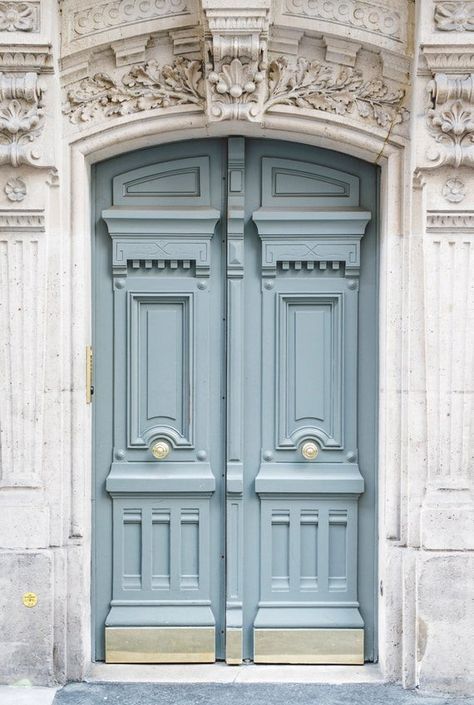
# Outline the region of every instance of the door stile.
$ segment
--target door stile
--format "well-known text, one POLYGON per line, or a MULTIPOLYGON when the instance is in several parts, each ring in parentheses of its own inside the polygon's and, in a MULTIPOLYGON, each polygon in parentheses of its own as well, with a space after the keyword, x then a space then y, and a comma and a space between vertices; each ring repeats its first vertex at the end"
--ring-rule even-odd
POLYGON ((228 139, 227 186, 227 257, 226 266, 227 288, 227 391, 226 499, 226 663, 232 665, 242 664, 243 622, 243 424, 244 345, 244 223, 245 191, 245 141, 243 137, 232 137, 228 139))

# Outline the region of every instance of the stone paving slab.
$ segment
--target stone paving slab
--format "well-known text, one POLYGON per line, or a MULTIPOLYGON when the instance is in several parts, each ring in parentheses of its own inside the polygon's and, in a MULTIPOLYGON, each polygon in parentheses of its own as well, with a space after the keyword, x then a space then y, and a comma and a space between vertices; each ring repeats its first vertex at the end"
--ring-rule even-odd
POLYGON ((38 687, 10 686, 0 686, 0 705, 51 705, 55 696, 56 688, 38 687))
POLYGON ((271 684, 215 683, 211 684, 195 683, 178 684, 128 683, 75 683, 67 685, 57 692, 53 705, 280 705, 364 705, 474 705, 474 698, 420 695, 417 691, 407 691, 396 685, 388 684, 346 684, 342 685, 324 684, 271 684))

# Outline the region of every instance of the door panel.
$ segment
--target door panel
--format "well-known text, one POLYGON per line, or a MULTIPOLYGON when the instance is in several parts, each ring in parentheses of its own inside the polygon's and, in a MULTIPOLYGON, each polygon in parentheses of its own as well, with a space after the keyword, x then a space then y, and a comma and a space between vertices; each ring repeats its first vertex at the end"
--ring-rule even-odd
POLYGON ((96 348, 99 352, 96 374, 96 480, 101 509, 96 515, 96 535, 106 560, 96 559, 98 614, 98 656, 110 662, 211 661, 223 656, 223 593, 224 517, 223 513, 225 424, 224 293, 222 226, 223 142, 208 141, 179 148, 174 146, 141 152, 109 162, 97 168, 98 227, 95 256, 96 269, 107 270, 107 281, 96 275, 96 348), (104 524, 111 511, 112 536, 104 524), (108 565, 111 550, 113 570, 111 576, 108 565), (101 636, 105 624, 105 647, 101 636), (104 602, 109 606, 104 620, 104 602), (113 366, 113 378, 106 368, 113 366), (112 416, 112 425, 103 422, 112 416))
POLYGON ((376 297, 376 169, 349 157, 298 144, 233 137, 170 145, 110 160, 96 168, 95 315, 96 383, 95 407, 96 541, 95 580, 97 658, 120 662, 210 661, 220 657, 235 665, 246 659, 271 663, 356 663, 374 659, 375 601, 376 297))

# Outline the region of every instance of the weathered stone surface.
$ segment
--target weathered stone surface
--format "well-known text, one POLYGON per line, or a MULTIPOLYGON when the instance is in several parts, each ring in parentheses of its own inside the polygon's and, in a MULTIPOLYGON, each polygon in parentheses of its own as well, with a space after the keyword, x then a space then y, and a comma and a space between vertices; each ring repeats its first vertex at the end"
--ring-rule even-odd
POLYGON ((54 682, 53 646, 54 636, 52 555, 50 551, 34 552, 17 552, 0 552, 0 593, 2 597, 0 603, 0 662, 2 666, 2 681, 11 684, 24 679, 34 684, 50 684, 54 682), (36 593, 38 599, 37 606, 30 608, 25 606, 22 601, 23 595, 28 592, 36 593))

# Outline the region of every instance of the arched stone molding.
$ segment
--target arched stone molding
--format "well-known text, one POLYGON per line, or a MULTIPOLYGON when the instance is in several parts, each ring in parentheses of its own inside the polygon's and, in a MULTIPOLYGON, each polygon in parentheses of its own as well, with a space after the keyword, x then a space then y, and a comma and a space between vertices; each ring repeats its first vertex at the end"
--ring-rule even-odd
MULTIPOLYGON (((403 653, 414 651, 413 635, 404 636, 396 645, 393 637, 403 620, 404 608, 400 600, 400 584, 409 582, 401 549, 408 531, 407 516, 400 489, 403 484, 403 448, 406 442, 406 431, 402 428, 406 401, 399 392, 407 383, 402 351, 408 349, 402 314, 406 295, 401 284, 407 267, 408 250, 405 240, 407 214, 403 204, 403 196, 410 184, 410 167, 407 157, 407 139, 388 136, 381 131, 352 126, 338 116, 316 119, 313 111, 298 111, 286 108, 266 116, 263 126, 243 120, 208 123, 205 116, 189 109, 177 112, 138 114, 91 126, 70 140, 65 155, 65 168, 70 170, 69 192, 65 200, 71 207, 66 219, 69 236, 64 235, 71 246, 69 275, 64 278, 65 320, 70 320, 64 345, 75 352, 73 357, 71 406, 63 411, 71 420, 73 454, 69 487, 64 493, 72 498, 70 532, 79 545, 69 559, 74 576, 81 586, 82 600, 71 599, 67 607, 75 628, 65 635, 68 642, 68 678, 81 678, 89 660, 90 626, 89 600, 90 582, 90 507, 91 407, 84 404, 85 392, 83 351, 91 340, 90 257, 90 167, 95 162, 150 145, 203 137, 234 134, 297 141, 351 154, 381 166, 380 277, 380 488, 380 535, 379 576, 384 589, 380 601, 380 623, 379 646, 383 672, 390 679, 400 679, 403 653)), ((407 685, 414 685, 413 674, 404 679, 407 685)))

